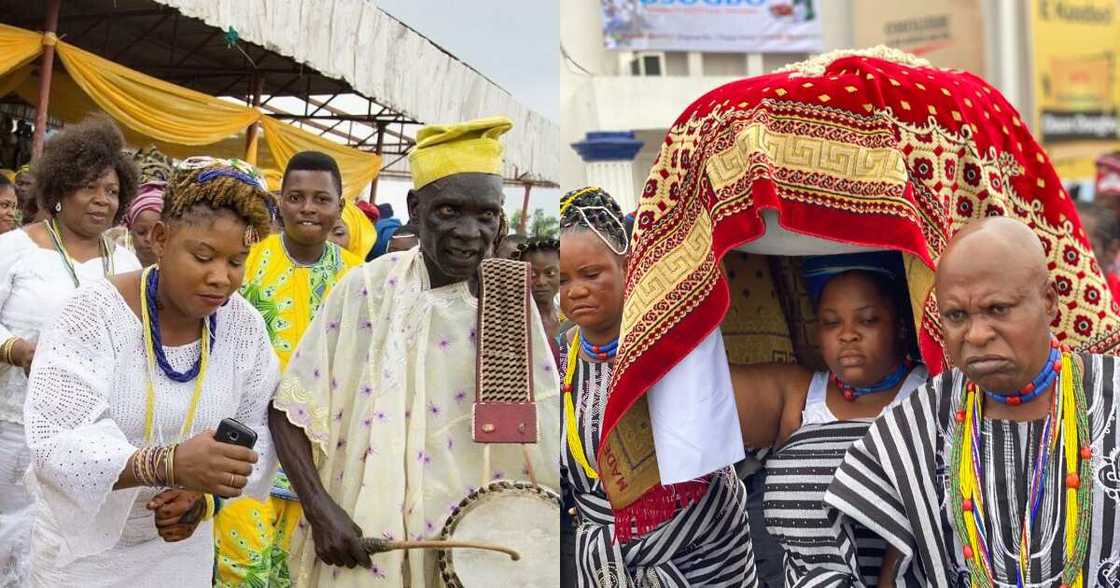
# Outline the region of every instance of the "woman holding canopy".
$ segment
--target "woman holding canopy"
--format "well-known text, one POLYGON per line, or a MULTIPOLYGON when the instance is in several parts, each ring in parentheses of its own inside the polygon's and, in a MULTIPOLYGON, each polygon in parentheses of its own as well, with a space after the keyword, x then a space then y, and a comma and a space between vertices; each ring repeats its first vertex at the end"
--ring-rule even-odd
POLYGON ((576 326, 560 337, 565 411, 564 432, 566 450, 561 455, 561 476, 565 493, 574 500, 577 523, 575 554, 578 587, 611 586, 752 586, 757 583, 745 508, 745 490, 730 468, 717 475, 709 491, 694 504, 679 510, 663 526, 634 541, 615 542, 616 524, 599 479, 607 470, 595 460, 598 433, 617 348, 620 325, 627 239, 621 210, 609 194, 591 186, 564 195, 561 205, 560 305, 576 326))

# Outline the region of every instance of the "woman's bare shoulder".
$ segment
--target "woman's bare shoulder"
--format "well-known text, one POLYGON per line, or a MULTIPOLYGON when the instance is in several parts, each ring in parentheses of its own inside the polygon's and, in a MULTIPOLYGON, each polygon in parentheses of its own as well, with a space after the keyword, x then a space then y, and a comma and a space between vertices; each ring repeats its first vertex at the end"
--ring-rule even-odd
POLYGON ((786 363, 773 362, 769 363, 741 364, 731 364, 731 372, 734 379, 744 379, 761 378, 778 382, 798 383, 803 382, 807 385, 812 376, 812 371, 805 367, 795 363, 786 363))

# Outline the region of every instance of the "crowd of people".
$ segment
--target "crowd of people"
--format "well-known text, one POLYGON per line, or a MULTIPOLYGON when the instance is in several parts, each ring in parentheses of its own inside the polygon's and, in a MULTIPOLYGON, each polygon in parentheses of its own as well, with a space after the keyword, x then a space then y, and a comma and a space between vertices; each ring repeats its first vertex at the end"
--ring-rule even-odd
POLYGON ((270 193, 259 171, 244 161, 197 157, 175 162, 153 151, 127 152, 118 127, 99 115, 54 134, 21 183, 0 176, 0 554, 0 586, 257 586, 433 586, 439 576, 435 555, 422 550, 373 552, 366 541, 436 538, 456 503, 491 480, 525 479, 558 492, 559 389, 545 328, 555 332, 558 252, 554 242, 530 240, 508 255, 525 260, 524 320, 501 325, 533 339, 532 374, 522 381, 537 403, 538 443, 486 444, 473 435, 474 393, 465 384, 499 368, 477 358, 481 330, 479 291, 483 260, 492 257, 508 231, 503 210, 500 137, 512 124, 501 117, 423 128, 410 160, 415 185, 408 197, 408 223, 394 219, 392 207, 345 200, 338 164, 323 152, 300 152, 288 160, 278 192, 270 193), (214 430, 229 417, 256 439, 251 448, 217 440, 214 430))
MULTIPOLYGON (((909 55, 857 54, 825 56, 769 76, 730 84, 696 101, 670 131, 634 214, 625 214, 609 194, 593 186, 572 191, 561 199, 559 363, 565 407, 561 468, 565 502, 561 555, 562 587, 633 586, 1111 586, 1120 581, 1115 386, 1115 302, 1097 305, 1102 286, 1115 285, 1116 226, 1109 201, 1087 208, 1086 224, 1052 228, 1044 214, 1075 209, 1041 151, 1029 173, 1016 160, 1035 146, 979 116, 963 120, 970 129, 955 159, 936 169, 951 133, 933 116, 922 126, 891 118, 887 144, 903 146, 910 131, 917 140, 898 160, 907 188, 892 194, 887 174, 872 176, 872 147, 863 161, 849 153, 885 119, 848 118, 836 96, 851 95, 852 110, 871 112, 882 102, 902 112, 915 106, 915 93, 892 105, 892 88, 937 89, 951 101, 998 94, 977 78, 933 70, 909 55), (888 211, 904 195, 948 218, 946 225, 926 224, 922 250, 878 245, 902 233, 888 211), (610 450, 610 416, 621 427, 635 410, 645 419, 619 433, 630 461, 657 460, 653 487, 635 501, 610 450), (740 461, 692 479, 670 478, 676 457, 694 463, 727 439, 741 440, 740 461), (980 168, 967 158, 969 150, 1004 166, 1006 186, 993 174, 974 201, 980 168), (723 392, 737 412, 730 420, 696 408, 723 392), (681 361, 667 373, 655 362, 640 363, 661 344, 681 361), (704 331, 685 333, 706 302, 703 295, 719 301, 704 331), (813 219, 839 214, 824 203, 850 189, 845 221, 813 219), (1093 323, 1079 318, 1070 330, 1062 312, 1104 306, 1093 323), (643 457, 633 439, 651 430, 656 451, 643 457), (619 400, 634 380, 648 392, 636 402, 619 400), (760 329, 731 332, 733 314, 760 329), (838 252, 821 238, 858 246, 856 251, 838 252), (805 162, 832 148, 832 158, 815 167, 805 162), (623 370, 662 370, 620 381, 623 370), (735 336, 757 346, 730 350, 735 336), (844 181, 812 181, 825 170, 844 181), (689 280, 690 263, 708 282, 689 280), (673 375, 681 366, 693 370, 685 380, 673 375), (823 140, 812 134, 820 116, 823 140)), ((1000 98, 987 111, 1015 116, 1000 98)))
POLYGON ((560 198, 559 238, 511 234, 503 210, 501 138, 513 124, 503 116, 422 128, 409 158, 412 180, 406 223, 388 206, 346 200, 338 164, 322 152, 292 155, 275 194, 247 162, 198 156, 175 162, 152 151, 128 152, 119 128, 104 116, 68 126, 51 138, 42 156, 12 179, 0 175, 0 586, 223 586, 434 586, 450 582, 442 552, 385 546, 441 537, 465 500, 499 482, 523 480, 560 498, 560 549, 556 561, 562 587, 635 586, 1102 586, 1120 583, 1120 448, 1114 351, 1115 221, 1107 205, 1083 208, 1084 230, 1050 163, 1024 128, 1011 140, 1007 103, 978 78, 929 69, 908 55, 828 56, 764 78, 736 82, 699 101, 671 132, 633 213, 600 187, 578 187, 560 198), (891 107, 908 75, 916 89, 962 87, 991 97, 991 110, 946 114, 971 129, 955 135, 934 116, 925 123, 852 114, 825 92, 835 84, 856 112, 891 107), (231 425, 254 442, 242 445, 214 433, 231 425), (732 312, 754 327, 733 333, 732 312), (809 167, 806 153, 831 154, 809 167))
MULTIPOLYGON (((765 462, 765 526, 783 554, 782 573, 775 586, 972 586, 977 575, 1032 584, 1045 574, 1066 585, 1107 585, 1116 578, 1117 547, 1112 532, 1116 515, 1108 484, 1087 463, 1096 454, 1115 455, 1114 358, 1074 352, 1056 342, 1050 331, 1057 296, 1040 241, 1026 225, 1012 219, 994 218, 972 223, 958 233, 939 262, 936 287, 945 323, 946 348, 956 368, 931 380, 913 348, 912 319, 898 256, 876 253, 823 256, 805 261, 803 274, 820 319, 819 344, 827 370, 814 372, 796 364, 733 365, 731 373, 745 445, 752 448, 773 448, 765 462), (1022 502, 1051 515, 1040 519, 1040 536, 1030 536, 1034 560, 1024 567, 1011 549, 1016 537, 1000 537, 1025 515, 1022 502), (946 489, 934 476, 955 475, 958 452, 971 452, 979 471, 962 467, 959 476, 993 476, 946 489), (1032 463, 1060 469, 1033 482, 1028 496, 1023 486, 1032 463), (970 520, 987 492, 993 505, 984 524, 970 520), (1000 558, 985 567, 974 556, 1001 544, 1000 558), (963 442, 952 423, 976 427, 963 442), (1058 434, 1056 417, 1070 427, 1058 434), (1091 406, 1096 420, 1082 422, 1091 406), (948 464, 943 453, 952 446, 954 454, 948 464)), ((703 499, 678 510, 665 525, 626 544, 613 541, 613 513, 598 478, 595 456, 622 321, 625 256, 624 224, 616 203, 601 191, 582 190, 565 196, 561 241, 561 305, 574 325, 561 339, 565 402, 574 419, 565 420, 566 451, 561 454, 562 477, 575 519, 564 555, 571 586, 646 585, 757 586, 742 484, 730 470, 719 475, 703 499)))

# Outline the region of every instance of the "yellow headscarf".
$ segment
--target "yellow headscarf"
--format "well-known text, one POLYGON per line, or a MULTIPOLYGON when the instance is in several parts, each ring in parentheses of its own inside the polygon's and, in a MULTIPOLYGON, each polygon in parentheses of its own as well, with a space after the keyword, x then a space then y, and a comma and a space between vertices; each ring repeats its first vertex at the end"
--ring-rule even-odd
POLYGON ((349 243, 347 250, 364 260, 376 241, 376 232, 374 226, 366 216, 354 203, 343 198, 343 207, 341 215, 341 219, 348 229, 349 237, 349 243))
POLYGON ((481 173, 498 174, 501 170, 503 147, 497 138, 512 128, 512 120, 503 116, 495 116, 454 124, 425 126, 418 131, 416 146, 410 154, 409 159, 414 188, 418 189, 438 179, 458 173, 481 173))

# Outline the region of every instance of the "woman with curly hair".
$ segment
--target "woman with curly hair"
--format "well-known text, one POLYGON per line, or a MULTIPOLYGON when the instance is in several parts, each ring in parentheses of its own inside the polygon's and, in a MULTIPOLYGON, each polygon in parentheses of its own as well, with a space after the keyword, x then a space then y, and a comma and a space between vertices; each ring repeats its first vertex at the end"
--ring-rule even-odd
POLYGON ((117 127, 107 118, 97 117, 69 127, 48 142, 34 169, 36 197, 49 213, 49 218, 0 235, 0 585, 22 585, 26 572, 31 499, 20 480, 29 460, 24 435, 23 407, 28 373, 38 348, 39 335, 49 321, 54 319, 78 286, 100 281, 108 276, 141 268, 136 256, 101 236, 123 215, 136 190, 136 170, 122 150, 123 139, 117 127))
POLYGON ((31 540, 31 586, 154 586, 172 582, 183 587, 210 586, 214 564, 211 519, 219 500, 247 493, 262 497, 270 490, 275 461, 266 422, 268 405, 280 376, 262 317, 238 294, 250 246, 269 233, 270 222, 263 179, 244 162, 198 158, 186 160, 170 183, 159 223, 152 229, 157 265, 83 286, 64 306, 44 335, 30 377, 24 413, 31 458, 28 479, 34 502, 34 530, 31 540), (234 418, 257 432, 255 451, 215 440, 213 430, 224 418, 234 418))

